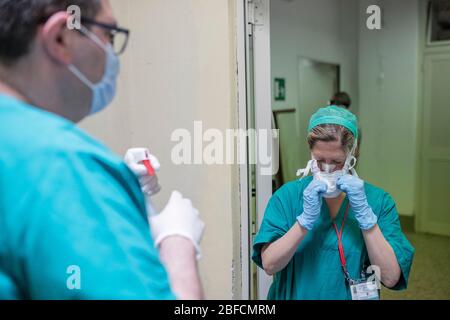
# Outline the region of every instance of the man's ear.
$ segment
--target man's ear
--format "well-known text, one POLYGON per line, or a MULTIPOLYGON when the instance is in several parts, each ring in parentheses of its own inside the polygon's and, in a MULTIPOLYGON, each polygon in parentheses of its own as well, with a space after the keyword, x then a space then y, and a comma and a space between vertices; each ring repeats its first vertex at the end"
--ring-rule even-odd
POLYGON ((72 63, 73 57, 73 51, 70 38, 74 36, 76 30, 69 30, 67 27, 67 23, 69 16, 67 12, 62 11, 54 14, 47 20, 38 36, 41 40, 43 45, 43 49, 48 53, 51 58, 58 62, 66 65, 72 63))

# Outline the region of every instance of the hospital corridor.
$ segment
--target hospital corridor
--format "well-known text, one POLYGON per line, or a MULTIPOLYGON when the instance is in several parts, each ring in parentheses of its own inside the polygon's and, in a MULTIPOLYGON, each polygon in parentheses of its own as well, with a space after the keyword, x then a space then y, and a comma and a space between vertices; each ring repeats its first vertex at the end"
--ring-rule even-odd
POLYGON ((450 300, 450 0, 0 0, 0 300, 222 300, 226 301, 329 300, 450 300))
POLYGON ((406 235, 416 249, 417 250, 412 267, 410 285, 406 291, 402 292, 395 292, 384 289, 382 293, 383 299, 402 300, 411 300, 448 299, 449 295, 449 290, 448 281, 445 276, 449 270, 448 261, 450 253, 450 240, 446 237, 434 235, 423 234, 407 231, 406 235))

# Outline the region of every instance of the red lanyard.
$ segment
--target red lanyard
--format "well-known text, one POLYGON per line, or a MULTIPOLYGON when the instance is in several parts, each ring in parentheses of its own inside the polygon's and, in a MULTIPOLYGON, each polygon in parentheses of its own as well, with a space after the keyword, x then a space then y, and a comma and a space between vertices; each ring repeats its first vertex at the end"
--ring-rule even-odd
POLYGON ((344 273, 344 275, 347 281, 351 282, 351 280, 347 269, 345 256, 344 249, 342 243, 342 235, 345 223, 349 210, 349 205, 348 203, 346 210, 342 223, 340 230, 339 231, 337 227, 335 221, 333 221, 333 226, 335 230, 337 236, 338 242, 338 247, 341 265, 344 273))

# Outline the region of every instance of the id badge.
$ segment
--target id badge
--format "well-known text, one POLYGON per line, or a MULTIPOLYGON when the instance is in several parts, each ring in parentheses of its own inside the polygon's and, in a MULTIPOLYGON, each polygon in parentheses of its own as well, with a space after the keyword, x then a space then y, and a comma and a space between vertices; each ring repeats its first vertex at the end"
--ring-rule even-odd
POLYGON ((350 289, 352 298, 352 300, 379 300, 379 293, 378 288, 376 283, 371 281, 362 281, 364 282, 357 283, 350 285, 350 289))

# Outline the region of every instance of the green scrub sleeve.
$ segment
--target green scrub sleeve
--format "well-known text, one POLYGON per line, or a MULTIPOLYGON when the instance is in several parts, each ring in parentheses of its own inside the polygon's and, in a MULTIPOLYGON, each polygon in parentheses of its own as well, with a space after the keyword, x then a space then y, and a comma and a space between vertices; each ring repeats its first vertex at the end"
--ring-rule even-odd
MULTIPOLYGON (((78 152, 54 154, 44 159, 34 158, 33 162, 46 161, 49 168, 32 179, 18 206, 28 206, 26 226, 15 239, 15 247, 21 249, 16 254, 22 258, 16 263, 21 276, 21 284, 26 297, 33 299, 174 299, 165 270, 162 265, 150 234, 149 227, 146 217, 144 200, 136 179, 126 166, 118 161, 108 161, 87 153, 78 152)), ((29 170, 32 175, 36 170, 29 170)))
POLYGON ((401 276, 397 284, 391 289, 394 290, 403 290, 407 288, 410 271, 415 250, 402 231, 397 210, 393 199, 387 194, 385 194, 383 200, 383 209, 378 219, 378 225, 383 235, 391 246, 394 252, 401 270, 401 276))
POLYGON ((253 244, 253 251, 252 260, 261 268, 263 268, 261 254, 261 250, 266 243, 270 243, 280 238, 289 231, 290 227, 288 223, 289 219, 285 216, 289 213, 290 200, 285 185, 272 196, 266 208, 262 222, 253 244))

